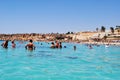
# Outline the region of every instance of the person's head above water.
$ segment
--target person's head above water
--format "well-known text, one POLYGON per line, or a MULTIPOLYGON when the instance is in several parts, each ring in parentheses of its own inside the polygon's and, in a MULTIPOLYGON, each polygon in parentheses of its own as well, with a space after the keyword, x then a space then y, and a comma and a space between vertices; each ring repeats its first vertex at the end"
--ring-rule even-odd
POLYGON ((5 43, 8 43, 8 40, 6 40, 5 43))
POLYGON ((34 41, 31 39, 28 41, 32 43, 34 41))
POLYGON ((36 47, 35 46, 32 42, 34 41, 31 39, 30 38, 29 42, 25 47, 26 49, 31 50, 35 50, 36 47))
POLYGON ((13 41, 10 43, 14 43, 14 39, 13 41))
POLYGON ((8 48, 8 40, 5 41, 0 45, 3 46, 3 48, 8 48))
POLYGON ((50 43, 54 45, 54 42, 52 42, 50 43))

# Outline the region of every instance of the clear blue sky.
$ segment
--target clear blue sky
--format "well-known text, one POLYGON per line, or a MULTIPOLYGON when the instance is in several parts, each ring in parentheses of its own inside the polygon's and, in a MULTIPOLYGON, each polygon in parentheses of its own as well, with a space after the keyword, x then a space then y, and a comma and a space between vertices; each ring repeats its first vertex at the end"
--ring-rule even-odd
POLYGON ((105 26, 108 29, 113 26, 114 28, 116 25, 120 25, 120 0, 0 0, 0 33, 42 33, 61 32, 59 33, 64 32, 72 31, 74 32, 90 30, 94 30, 98 27, 99 29, 101 26, 105 26))

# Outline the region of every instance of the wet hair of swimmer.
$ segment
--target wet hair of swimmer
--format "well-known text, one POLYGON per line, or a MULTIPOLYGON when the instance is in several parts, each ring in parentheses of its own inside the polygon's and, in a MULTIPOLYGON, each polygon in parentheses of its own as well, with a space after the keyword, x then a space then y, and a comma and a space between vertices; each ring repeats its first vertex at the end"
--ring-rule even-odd
POLYGON ((54 42, 50 43, 53 44, 54 44, 54 42))
POLYGON ((10 42, 13 43, 14 43, 14 41, 10 42))
POLYGON ((29 42, 33 43, 32 42, 34 41, 30 39, 29 42))

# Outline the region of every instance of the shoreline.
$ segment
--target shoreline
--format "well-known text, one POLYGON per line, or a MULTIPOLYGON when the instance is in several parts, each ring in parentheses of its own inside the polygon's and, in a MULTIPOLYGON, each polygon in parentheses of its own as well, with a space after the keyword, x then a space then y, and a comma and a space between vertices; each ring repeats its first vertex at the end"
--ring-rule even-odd
MULTIPOLYGON (((91 42, 87 41, 89 42, 85 42, 73 41, 69 41, 57 40, 57 41, 64 43, 64 42, 67 43, 72 43, 83 44, 96 45, 113 45, 120 46, 120 39, 119 42, 91 42)), ((36 42, 52 42, 56 41, 56 40, 52 41, 54 40, 48 41, 50 40, 42 40, 38 41, 33 41, 36 42)), ((14 40, 17 41, 24 42, 25 41, 29 41, 27 40, 14 40)), ((6 41, 4 40, 0 40, 1 41, 6 41)), ((8 40, 11 41, 13 40, 8 40)))
POLYGON ((4 40, 14 41, 12 40, 17 41, 21 41, 19 42, 27 41, 31 39, 35 42, 52 42, 56 41, 61 42, 72 43, 85 44, 100 45, 120 45, 120 34, 113 34, 115 35, 110 34, 109 36, 101 38, 97 36, 98 37, 93 36, 96 34, 98 34, 98 32, 78 32, 80 33, 66 34, 53 33, 45 34, 32 33, 28 34, 0 34, 0 41, 6 41, 4 40))
POLYGON ((108 42, 86 42, 82 43, 79 44, 86 44, 99 45, 113 45, 120 46, 120 43, 116 43, 108 42))

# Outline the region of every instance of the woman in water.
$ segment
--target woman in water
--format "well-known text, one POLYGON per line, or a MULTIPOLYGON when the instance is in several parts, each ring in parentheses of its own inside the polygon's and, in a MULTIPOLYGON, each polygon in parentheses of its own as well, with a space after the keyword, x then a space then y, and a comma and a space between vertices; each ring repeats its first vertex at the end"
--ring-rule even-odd
POLYGON ((55 45, 56 48, 59 48, 59 44, 58 41, 55 41, 56 44, 55 45))
POLYGON ((8 40, 5 41, 5 42, 0 45, 4 48, 8 48, 8 40))
POLYGON ((55 48, 55 45, 53 41, 51 44, 51 48, 55 48))

